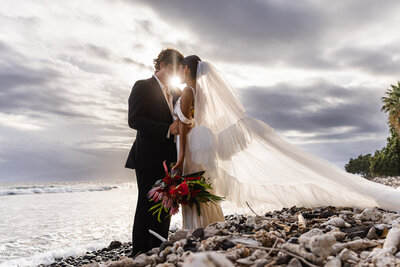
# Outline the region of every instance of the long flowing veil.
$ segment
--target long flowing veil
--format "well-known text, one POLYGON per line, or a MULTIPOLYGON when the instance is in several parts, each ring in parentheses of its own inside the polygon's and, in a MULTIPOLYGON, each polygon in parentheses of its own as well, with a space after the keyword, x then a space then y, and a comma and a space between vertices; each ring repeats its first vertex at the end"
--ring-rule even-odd
POLYGON ((204 167, 208 172, 216 193, 222 195, 228 200, 234 203, 241 212, 248 212, 246 201, 255 209, 262 212, 294 206, 312 207, 327 205, 361 207, 379 207, 392 210, 400 210, 400 190, 369 181, 356 175, 350 174, 329 162, 323 159, 308 153, 291 144, 288 140, 276 134, 273 128, 261 121, 247 115, 244 108, 221 73, 211 63, 200 61, 198 65, 194 116, 195 126, 190 133, 189 145, 192 152, 192 161, 204 167))

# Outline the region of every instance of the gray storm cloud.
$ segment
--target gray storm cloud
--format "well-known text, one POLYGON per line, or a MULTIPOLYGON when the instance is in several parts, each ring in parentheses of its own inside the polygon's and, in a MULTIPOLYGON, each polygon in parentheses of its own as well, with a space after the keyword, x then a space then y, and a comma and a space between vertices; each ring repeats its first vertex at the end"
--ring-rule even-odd
POLYGON ((152 72, 152 60, 163 47, 172 46, 188 54, 197 54, 220 66, 227 67, 220 70, 229 77, 249 115, 264 121, 304 149, 323 157, 342 167, 348 159, 362 153, 370 153, 384 145, 388 131, 385 114, 380 111, 380 98, 391 83, 397 82, 400 65, 400 40, 397 36, 400 6, 397 1, 316 1, 255 1, 225 0, 185 1, 181 0, 161 1, 98 1, 95 6, 81 2, 27 2, 25 9, 14 7, 12 1, 4 0, 0 5, 0 42, 0 181, 71 180, 93 179, 112 180, 133 180, 131 172, 122 167, 136 133, 127 126, 127 100, 133 83, 139 79, 148 78, 152 72), (285 74, 271 82, 264 72, 256 73, 263 69, 285 74), (48 4, 57 12, 53 14, 44 8, 48 4), (184 38, 171 30, 182 31, 184 38))
POLYGON ((173 25, 189 29, 196 34, 195 43, 186 48, 209 55, 213 59, 251 64, 272 65, 283 64, 293 67, 316 69, 324 68, 328 69, 343 68, 364 68, 374 72, 387 72, 391 74, 398 73, 400 59, 393 60, 387 55, 400 55, 399 39, 393 40, 387 44, 381 44, 371 36, 375 31, 386 32, 395 36, 393 29, 400 26, 399 21, 395 19, 400 9, 398 2, 394 0, 389 0, 380 2, 372 1, 335 1, 328 4, 324 1, 246 1, 234 0, 229 2, 224 0, 188 1, 175 0, 170 1, 152 0, 146 2, 164 19, 173 25), (366 49, 361 36, 370 35, 371 41, 376 43, 368 42, 366 49))

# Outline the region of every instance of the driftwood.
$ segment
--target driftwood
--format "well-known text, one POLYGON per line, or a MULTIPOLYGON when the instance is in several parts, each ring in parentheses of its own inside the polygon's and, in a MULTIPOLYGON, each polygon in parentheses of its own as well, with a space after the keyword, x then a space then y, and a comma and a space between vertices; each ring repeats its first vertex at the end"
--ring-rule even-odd
POLYGON ((304 232, 306 229, 306 222, 302 214, 300 212, 298 215, 298 228, 299 232, 304 232))
POLYGON ((150 229, 149 228, 149 233, 151 234, 163 242, 166 241, 168 240, 166 239, 154 231, 150 229))
POLYGON ((262 217, 256 213, 251 207, 247 201, 246 202, 246 203, 249 208, 257 217, 262 217))
MULTIPOLYGON (((318 265, 316 265, 310 262, 304 258, 285 249, 270 247, 272 248, 267 247, 255 246, 250 245, 246 245, 242 244, 244 246, 250 248, 260 249, 269 251, 270 254, 273 251, 282 252, 287 254, 298 259, 304 263, 310 266, 314 267, 318 267, 318 265)), ((237 242, 236 245, 238 244, 237 242)), ((235 243, 234 241, 233 243, 235 243)))

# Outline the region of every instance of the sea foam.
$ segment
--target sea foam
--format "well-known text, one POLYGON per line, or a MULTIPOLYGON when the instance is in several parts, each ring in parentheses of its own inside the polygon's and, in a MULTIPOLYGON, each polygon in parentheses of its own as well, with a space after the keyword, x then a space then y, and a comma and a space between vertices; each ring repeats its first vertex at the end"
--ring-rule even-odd
POLYGON ((59 184, 48 184, 40 185, 36 184, 30 185, 24 185, 4 186, 0 186, 0 196, 13 195, 38 194, 63 193, 85 192, 92 191, 106 191, 119 188, 123 189, 127 187, 131 187, 133 185, 130 183, 114 185, 107 185, 99 183, 89 183, 67 184, 61 183, 59 184))

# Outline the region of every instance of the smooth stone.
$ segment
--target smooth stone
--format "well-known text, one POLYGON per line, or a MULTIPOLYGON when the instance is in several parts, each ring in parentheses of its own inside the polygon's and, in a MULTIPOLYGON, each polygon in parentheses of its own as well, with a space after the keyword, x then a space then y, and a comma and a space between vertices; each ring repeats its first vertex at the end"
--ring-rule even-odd
POLYGON ((169 237, 169 241, 171 241, 173 243, 177 241, 182 239, 186 239, 189 234, 190 230, 182 229, 181 229, 177 231, 169 237))
POLYGON ((320 214, 315 214, 305 213, 301 213, 304 218, 307 219, 311 219, 318 218, 320 214))
POLYGON ((145 266, 149 264, 151 264, 151 259, 145 254, 141 254, 137 256, 134 260, 134 265, 132 266, 136 266, 140 267, 145 266))
POLYGON ((170 241, 165 241, 161 243, 159 250, 160 252, 164 250, 166 247, 171 246, 174 244, 170 241))
POLYGON ((228 260, 225 255, 215 252, 200 252, 202 253, 197 253, 193 254, 186 258, 183 264, 183 267, 207 266, 210 267, 232 267, 234 266, 231 261, 228 260))
POLYGON ((376 239, 378 236, 376 230, 376 228, 375 227, 371 227, 368 232, 366 237, 371 240, 374 239, 376 239))
POLYGON ((376 221, 382 218, 382 214, 379 210, 375 209, 367 208, 363 210, 362 213, 355 215, 354 218, 367 221, 376 221))
POLYGON ((158 254, 160 250, 160 248, 159 247, 156 247, 152 248, 149 252, 148 250, 147 255, 149 255, 149 256, 154 254, 158 254))
POLYGON ((208 227, 205 229, 204 230, 204 238, 208 238, 216 235, 221 231, 219 230, 214 228, 208 227))
POLYGON ((222 242, 222 249, 225 250, 229 249, 230 248, 235 247, 235 244, 233 242, 226 240, 222 242))
POLYGON ((109 250, 111 250, 119 248, 123 245, 122 244, 120 241, 112 241, 109 246, 108 249, 109 250))
POLYGON ((292 258, 289 262, 287 266, 290 267, 302 267, 302 265, 300 261, 296 258, 292 258))
POLYGON ((237 260, 236 259, 236 263, 243 264, 241 265, 249 266, 253 264, 255 262, 253 261, 248 258, 242 258, 237 260))
MULTIPOLYGON (((196 248, 196 242, 192 241, 194 240, 188 239, 187 239, 186 243, 183 247, 184 251, 191 250, 192 252, 191 248, 196 248)), ((196 250, 197 252, 197 249, 196 250)))
POLYGON ((232 237, 230 240, 231 242, 238 243, 245 245, 260 246, 261 246, 261 243, 257 241, 256 241, 253 239, 242 237, 232 237))
POLYGON ((362 238, 366 237, 366 236, 368 232, 368 227, 358 226, 351 226, 353 227, 345 228, 342 231, 346 233, 347 233, 349 238, 360 237, 362 238))
POLYGON ((204 237, 204 229, 202 228, 198 228, 192 232, 192 236, 196 238, 200 238, 200 239, 204 237))
POLYGON ((160 256, 161 257, 164 257, 171 253, 171 248, 172 248, 171 246, 167 246, 164 250, 160 251, 159 257, 160 256))
POLYGON ((328 218, 330 217, 339 214, 336 212, 334 212, 330 210, 326 210, 321 213, 321 218, 328 218))
POLYGON ((178 261, 178 255, 174 254, 169 254, 166 258, 167 262, 173 263, 177 261, 178 261))
POLYGON ((337 217, 333 217, 326 222, 320 225, 325 226, 333 226, 341 228, 346 228, 351 227, 351 225, 341 218, 337 217))
POLYGON ((285 254, 286 255, 282 255, 278 256, 278 258, 276 260, 276 264, 278 265, 288 263, 291 258, 290 256, 285 254))
POLYGON ((255 266, 258 267, 263 267, 269 263, 270 261, 265 260, 260 262, 255 266))
POLYGON ((96 255, 91 254, 87 254, 83 256, 83 259, 89 259, 89 260, 96 257, 94 256, 96 255))
POLYGON ((340 267, 342 266, 341 261, 337 258, 333 258, 329 260, 328 260, 324 267, 340 267))
POLYGON ((251 231, 250 231, 245 231, 244 234, 247 235, 251 235, 255 233, 251 231))
POLYGON ((184 251, 186 252, 187 251, 196 252, 199 250, 195 247, 187 247, 189 248, 185 248, 184 251))

